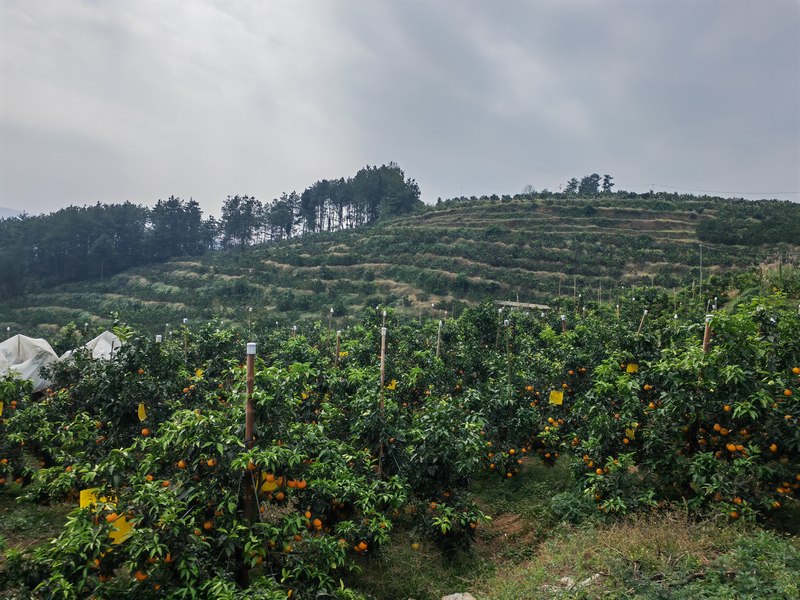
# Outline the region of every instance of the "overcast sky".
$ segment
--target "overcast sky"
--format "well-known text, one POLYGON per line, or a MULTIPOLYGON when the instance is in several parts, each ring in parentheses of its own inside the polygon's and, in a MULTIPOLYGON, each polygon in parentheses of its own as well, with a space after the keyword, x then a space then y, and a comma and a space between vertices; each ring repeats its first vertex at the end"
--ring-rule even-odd
POLYGON ((425 201, 464 195, 519 193, 526 185, 557 190, 566 180, 595 172, 612 174, 619 188, 642 192, 650 187, 800 200, 800 8, 799 0, 511 0, 496 2, 484 0, 1 0, 0 13, 0 206, 31 212, 51 211, 67 205, 130 201, 147 205, 171 195, 198 200, 207 214, 216 214, 227 195, 248 194, 266 201, 321 179, 352 176, 362 166, 396 162, 419 184, 425 201))

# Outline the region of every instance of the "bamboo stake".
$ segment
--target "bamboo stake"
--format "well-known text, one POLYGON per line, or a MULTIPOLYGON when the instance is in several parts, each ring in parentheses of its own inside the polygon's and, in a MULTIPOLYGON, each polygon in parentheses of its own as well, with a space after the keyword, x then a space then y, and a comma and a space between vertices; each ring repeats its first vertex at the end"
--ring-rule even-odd
POLYGON ((340 351, 340 342, 341 330, 337 330, 336 333, 335 355, 334 358, 334 366, 337 367, 339 359, 340 351))
POLYGON ((439 320, 438 330, 437 335, 436 354, 436 358, 439 358, 440 354, 441 334, 442 330, 443 322, 442 320, 439 320))
POLYGON ((562 333, 566 333, 567 329, 566 315, 563 314, 559 317, 561 317, 561 321, 562 333))

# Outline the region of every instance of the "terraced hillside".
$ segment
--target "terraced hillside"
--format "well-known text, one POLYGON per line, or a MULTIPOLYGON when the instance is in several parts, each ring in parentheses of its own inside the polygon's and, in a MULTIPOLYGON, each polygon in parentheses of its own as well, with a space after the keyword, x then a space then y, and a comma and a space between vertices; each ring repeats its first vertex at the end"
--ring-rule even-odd
MULTIPOLYGON (((796 260, 798 246, 789 242, 743 245, 701 242, 724 234, 735 224, 745 238, 750 230, 768 234, 786 223, 771 224, 757 204, 690 197, 641 199, 614 197, 596 199, 534 198, 524 197, 445 202, 413 216, 372 227, 310 235, 238 251, 213 252, 197 258, 131 270, 104 281, 70 285, 0 304, 0 321, 15 329, 56 328, 68 322, 108 322, 109 312, 119 312, 125 321, 158 328, 186 317, 193 319, 212 317, 268 323, 301 317, 328 318, 332 306, 337 321, 364 306, 391 305, 411 313, 448 310, 487 298, 549 303, 555 296, 581 294, 585 301, 612 301, 624 286, 651 285, 668 288, 699 283, 701 259, 706 290, 711 274, 745 270, 772 263, 796 260)), ((800 206, 781 205, 795 228, 800 220, 800 206)), ((784 231, 773 239, 797 239, 784 231)))

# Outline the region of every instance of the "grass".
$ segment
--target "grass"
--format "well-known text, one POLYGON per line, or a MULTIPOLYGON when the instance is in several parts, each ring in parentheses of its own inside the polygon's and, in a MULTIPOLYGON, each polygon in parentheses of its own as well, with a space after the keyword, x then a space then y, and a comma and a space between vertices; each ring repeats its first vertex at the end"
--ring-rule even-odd
POLYGON ((517 478, 501 482, 490 476, 480 478, 472 487, 476 501, 493 519, 479 528, 475 543, 469 551, 444 556, 434 544, 424 542, 419 551, 412 550, 409 532, 398 532, 378 557, 366 562, 350 583, 373 599, 408 598, 437 600, 446 594, 468 591, 479 600, 570 599, 606 598, 623 599, 787 599, 800 597, 800 539, 792 535, 800 521, 795 503, 778 519, 763 525, 691 519, 685 512, 678 510, 635 515, 623 520, 602 522, 590 512, 578 525, 561 520, 559 506, 569 494, 567 465, 561 462, 550 468, 530 461, 517 478))
POLYGON ((66 515, 75 507, 69 504, 41 505, 29 503, 18 503, 16 499, 19 486, 15 485, 0 487, 0 553, 0 557, 4 556, 6 549, 22 551, 53 538, 59 533, 66 519, 66 515))

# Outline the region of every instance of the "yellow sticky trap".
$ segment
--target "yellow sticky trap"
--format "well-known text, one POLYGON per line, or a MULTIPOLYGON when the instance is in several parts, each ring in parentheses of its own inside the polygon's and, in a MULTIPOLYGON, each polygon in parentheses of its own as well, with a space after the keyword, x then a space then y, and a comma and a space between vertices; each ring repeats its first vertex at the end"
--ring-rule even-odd
POLYGON ((563 391, 551 391, 549 397, 549 403, 555 405, 563 405, 563 391))
POLYGON ((635 429, 633 428, 629 428, 625 429, 626 436, 630 439, 634 439, 635 437, 635 429))
POLYGON ((626 372, 631 374, 640 372, 639 371, 639 365, 635 363, 628 363, 628 364, 626 368, 626 372))
POLYGON ((266 493, 267 492, 271 492, 278 488, 278 486, 277 482, 273 481, 266 481, 262 484, 261 489, 261 491, 266 493))
POLYGON ((112 524, 113 530, 109 533, 109 537, 112 539, 112 543, 116 545, 120 544, 129 538, 133 533, 133 526, 123 515, 115 520, 112 524))
POLYGON ((3 409, 4 405, 3 401, 0 401, 0 415, 1 417, 3 413, 3 409))
POLYGON ((144 403, 140 403, 138 407, 137 414, 140 421, 144 421, 147 417, 147 416, 144 403))
MULTIPOLYGON (((118 545, 128 539, 133 533, 133 526, 123 515, 112 522, 112 530, 109 534, 113 544, 118 545)), ((85 508, 93 505, 98 502, 105 503, 114 506, 115 498, 97 497, 98 488, 90 488, 81 491, 79 497, 79 504, 80 508, 85 508)))
POLYGON ((91 488, 89 489, 81 490, 79 497, 79 504, 80 508, 85 508, 97 502, 97 497, 96 493, 99 488, 91 488))

